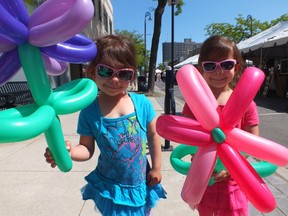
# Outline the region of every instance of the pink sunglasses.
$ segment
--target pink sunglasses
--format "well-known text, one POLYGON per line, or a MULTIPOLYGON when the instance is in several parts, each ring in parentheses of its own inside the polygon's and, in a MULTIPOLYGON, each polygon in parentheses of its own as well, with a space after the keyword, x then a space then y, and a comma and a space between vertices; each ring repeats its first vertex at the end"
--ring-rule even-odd
POLYGON ((220 62, 212 61, 206 61, 202 62, 202 66, 205 71, 208 72, 214 72, 216 69, 218 65, 223 71, 228 71, 234 68, 237 63, 237 61, 233 59, 228 59, 220 62))
POLYGON ((97 64, 96 67, 96 73, 100 78, 105 79, 109 79, 115 75, 116 73, 116 75, 120 80, 125 81, 129 81, 133 78, 135 71, 134 73, 134 69, 130 68, 116 69, 112 67, 102 64, 97 64))

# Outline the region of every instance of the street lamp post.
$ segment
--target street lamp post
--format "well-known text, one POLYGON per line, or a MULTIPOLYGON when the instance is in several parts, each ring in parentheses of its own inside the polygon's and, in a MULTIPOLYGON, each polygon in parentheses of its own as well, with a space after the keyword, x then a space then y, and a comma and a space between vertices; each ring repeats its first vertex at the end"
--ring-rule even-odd
MULTIPOLYGON (((175 108, 174 89, 174 8, 175 4, 179 3, 179 0, 169 0, 167 4, 171 5, 171 70, 166 71, 165 90, 165 100, 164 104, 165 114, 171 114, 175 115, 175 108)), ((173 150, 173 146, 170 145, 170 141, 169 140, 165 140, 165 144, 163 148, 163 150, 173 150)))
POLYGON ((246 21, 250 20, 250 37, 252 37, 252 21, 253 23, 252 16, 250 15, 248 15, 246 19, 246 21))
POLYGON ((147 16, 149 21, 151 21, 152 20, 150 12, 146 12, 145 14, 144 23, 144 69, 145 77, 146 77, 147 64, 147 60, 146 45, 146 20, 147 16))

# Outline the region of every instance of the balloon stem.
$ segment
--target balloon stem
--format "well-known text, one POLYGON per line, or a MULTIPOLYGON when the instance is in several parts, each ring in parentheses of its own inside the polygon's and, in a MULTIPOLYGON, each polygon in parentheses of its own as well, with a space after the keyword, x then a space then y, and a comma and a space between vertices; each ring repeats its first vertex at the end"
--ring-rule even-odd
POLYGON ((61 171, 66 172, 70 171, 72 168, 72 161, 67 149, 66 150, 66 145, 63 136, 63 134, 59 118, 55 117, 51 125, 47 131, 45 133, 45 137, 49 148, 58 167, 61 171))
POLYGON ((47 76, 42 57, 41 53, 39 48, 29 44, 30 43, 26 43, 18 46, 19 55, 22 66, 23 69, 33 97, 36 104, 40 106, 43 105, 49 105, 53 102, 51 86, 47 76))

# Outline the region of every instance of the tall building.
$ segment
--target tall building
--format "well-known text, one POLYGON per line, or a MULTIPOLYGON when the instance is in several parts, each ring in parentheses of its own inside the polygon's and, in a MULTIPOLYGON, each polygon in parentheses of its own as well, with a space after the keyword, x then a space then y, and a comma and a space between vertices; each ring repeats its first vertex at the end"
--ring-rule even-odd
MULTIPOLYGON (((191 42, 193 41, 187 37, 185 40, 184 38, 184 42, 174 42, 174 62, 176 63, 180 61, 182 61, 188 58, 189 57, 199 53, 199 48, 201 47, 202 43, 191 42)), ((170 63, 172 59, 172 46, 171 42, 166 42, 162 43, 162 59, 163 63, 170 63)))
POLYGON ((92 1, 94 5, 94 15, 91 21, 90 22, 82 32, 84 35, 93 40, 94 40, 105 35, 112 34, 114 34, 114 29, 113 12, 113 8, 112 4, 110 0, 92 0, 92 1))

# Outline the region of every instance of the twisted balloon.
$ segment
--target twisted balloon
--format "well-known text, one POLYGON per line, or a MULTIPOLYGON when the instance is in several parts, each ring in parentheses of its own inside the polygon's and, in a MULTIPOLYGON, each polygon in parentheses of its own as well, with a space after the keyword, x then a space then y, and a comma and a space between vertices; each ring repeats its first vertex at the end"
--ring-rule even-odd
POLYGON ((29 139, 44 133, 49 147, 58 166, 61 171, 69 171, 72 167, 72 162, 66 147, 58 114, 68 114, 81 110, 92 102, 97 95, 97 88, 94 82, 88 79, 75 80, 52 91, 46 72, 53 75, 59 75, 67 69, 67 62, 77 63, 86 62, 95 57, 97 52, 95 44, 89 39, 77 33, 83 30, 93 16, 94 8, 92 1, 88 0, 46 0, 29 16, 23 0, 0 0, 0 53, 0 85, 4 84, 16 74, 20 67, 22 67, 31 91, 35 104, 33 104, 1 111, 0 116, 1 125, 0 130, 0 143, 9 142, 15 142, 29 139))
POLYGON ((165 138, 176 142, 199 147, 198 151, 194 157, 183 187, 181 195, 183 200, 192 206, 198 204, 201 200, 211 176, 218 156, 219 156, 224 165, 253 205, 262 212, 268 212, 273 210, 276 206, 276 202, 274 197, 264 182, 246 159, 240 152, 244 152, 263 160, 268 161, 278 166, 284 166, 288 164, 288 149, 272 141, 254 135, 239 129, 235 127, 247 110, 251 102, 255 96, 265 77, 263 72, 257 68, 253 67, 247 68, 242 75, 237 85, 222 111, 218 107, 217 101, 203 78, 194 66, 190 65, 185 65, 178 71, 176 76, 179 87, 189 107, 195 116, 197 120, 189 119, 181 116, 165 115, 159 117, 156 125, 158 133, 165 138))

